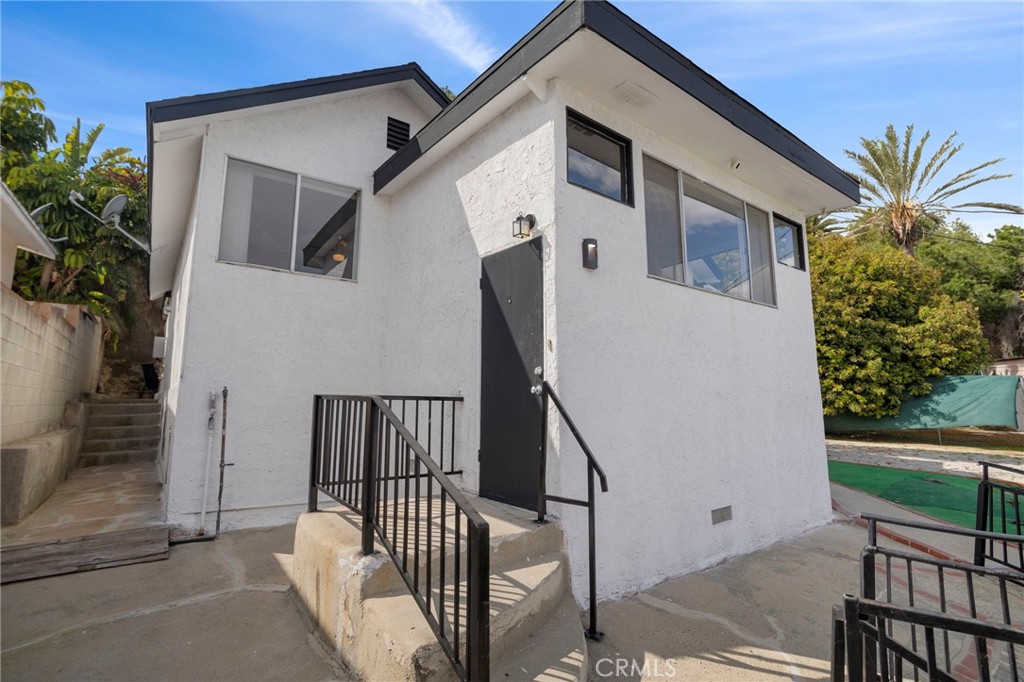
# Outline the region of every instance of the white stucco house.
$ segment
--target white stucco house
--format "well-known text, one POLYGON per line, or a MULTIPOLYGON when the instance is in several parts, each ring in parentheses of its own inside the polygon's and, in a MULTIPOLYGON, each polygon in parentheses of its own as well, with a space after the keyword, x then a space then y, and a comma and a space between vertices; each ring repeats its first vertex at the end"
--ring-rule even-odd
MULTIPOLYGON (((315 394, 460 396, 453 479, 462 489, 528 508, 536 502, 536 454, 542 418, 535 386, 541 374, 555 389, 607 474, 610 489, 597 504, 600 596, 611 596, 709 565, 826 522, 831 516, 803 222, 806 216, 857 204, 859 185, 802 141, 619 10, 604 2, 573 0, 561 4, 451 102, 416 64, 148 103, 152 214, 150 295, 167 298, 163 455, 168 519, 183 535, 198 530, 202 511, 215 505, 221 417, 211 421, 211 398, 229 387, 223 515, 227 529, 290 522, 306 509, 312 400, 315 394), (534 216, 528 236, 513 236, 518 216, 534 216)), ((569 497, 585 495, 585 462, 565 425, 550 415, 547 489, 569 497)), ((576 581, 585 569, 587 518, 553 502, 548 510, 562 518, 576 581)))

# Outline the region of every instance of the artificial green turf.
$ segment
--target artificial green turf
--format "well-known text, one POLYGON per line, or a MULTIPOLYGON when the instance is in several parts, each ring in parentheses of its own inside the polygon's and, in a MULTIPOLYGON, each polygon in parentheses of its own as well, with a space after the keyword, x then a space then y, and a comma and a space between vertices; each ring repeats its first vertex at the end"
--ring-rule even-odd
POLYGON ((830 479, 835 482, 850 487, 910 508, 932 517, 969 528, 975 528, 978 480, 937 473, 923 472, 829 461, 828 465, 830 479))

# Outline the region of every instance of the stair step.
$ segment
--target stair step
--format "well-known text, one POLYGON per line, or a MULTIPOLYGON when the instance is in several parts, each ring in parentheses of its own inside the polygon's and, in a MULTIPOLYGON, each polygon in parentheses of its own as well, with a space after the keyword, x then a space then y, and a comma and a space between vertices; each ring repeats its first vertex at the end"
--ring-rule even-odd
POLYGON ((85 441, 112 439, 115 438, 155 438, 159 439, 160 435, 159 423, 135 426, 131 425, 99 426, 88 426, 85 432, 85 441))
POLYGON ((159 434, 151 436, 143 437, 128 437, 100 439, 87 437, 83 442, 82 453, 100 453, 120 451, 153 449, 159 445, 159 434))
POLYGON ((160 411, 160 403, 155 401, 137 402, 126 402, 104 401, 102 402, 92 401, 88 403, 89 417, 98 416, 125 415, 147 415, 154 414, 159 415, 160 411))
POLYGON ((42 506, 21 523, 4 528, 0 540, 0 583, 120 565, 165 559, 168 554, 168 529, 164 520, 161 496, 162 487, 153 465, 123 464, 74 470, 69 477, 42 506))
MULTIPOLYGON (((568 584, 567 562, 561 553, 538 557, 514 568, 490 574, 490 615, 491 657, 496 658, 510 651, 532 631, 537 628, 559 604, 568 584)), ((374 676, 384 679, 401 679, 409 673, 409 661, 416 674, 409 679, 424 680, 444 679, 452 674, 450 664, 413 597, 407 593, 367 599, 363 604, 364 641, 369 646, 383 646, 388 652, 390 663, 378 654, 374 676)), ((465 601, 468 587, 463 582, 460 621, 460 646, 466 642, 467 630, 465 601)), ((445 593, 448 613, 455 613, 450 585, 445 593)))
MULTIPOLYGON (((407 590, 397 568, 378 542, 378 554, 362 556, 360 540, 360 515, 344 508, 301 516, 297 524, 291 576, 299 601, 307 610, 330 648, 348 668, 368 679, 408 681, 454 679, 451 666, 413 596, 407 590)), ((585 666, 585 654, 577 646, 582 640, 582 628, 569 591, 569 565, 563 551, 563 535, 559 523, 535 524, 534 513, 466 495, 490 527, 490 602, 491 661, 506 660, 516 649, 551 618, 561 618, 561 627, 569 626, 573 644, 541 667, 542 658, 531 659, 538 670, 576 670, 585 666), (565 620, 565 611, 574 619, 565 620)), ((449 628, 454 625, 452 582, 454 543, 445 548, 445 602, 449 628)), ((466 552, 464 543, 460 548, 461 567, 460 646, 465 646, 466 552)), ((440 514, 431 506, 433 554, 440 554, 440 514)), ((439 599, 439 558, 434 558, 431 569, 433 614, 439 599)), ((420 547, 426 547, 426 499, 420 498, 420 547)), ((402 531, 403 507, 397 524, 392 516, 389 527, 402 531)), ((418 570, 421 587, 426 581, 425 561, 418 570)), ((444 526, 453 527, 449 501, 444 526)), ((560 644, 544 650, 554 655, 567 640, 563 637, 560 644)), ((414 543, 414 524, 410 523, 409 543, 414 543)), ((575 673, 561 680, 586 678, 575 673)), ((510 678, 525 679, 520 673, 510 678)))
POLYGON ((158 449, 154 448, 82 453, 80 456, 78 466, 82 468, 119 464, 140 463, 152 463, 156 461, 158 449))
POLYGON ((515 648, 497 657, 492 656, 491 679, 496 680, 516 679, 540 682, 583 682, 588 679, 589 667, 588 653, 579 611, 570 591, 567 590, 546 621, 538 624, 539 628, 530 630, 515 648))
POLYGON ((87 421, 87 428, 131 427, 142 426, 159 426, 160 422, 160 413, 154 414, 130 414, 100 415, 90 414, 87 421))

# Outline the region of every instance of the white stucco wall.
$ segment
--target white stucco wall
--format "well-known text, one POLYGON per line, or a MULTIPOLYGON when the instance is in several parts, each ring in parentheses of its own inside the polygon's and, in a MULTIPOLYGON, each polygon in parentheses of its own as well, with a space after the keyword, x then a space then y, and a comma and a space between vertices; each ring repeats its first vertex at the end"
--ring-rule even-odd
MULTIPOLYGON (((194 528, 203 488, 208 393, 229 386, 226 487, 225 528, 292 521, 305 503, 311 398, 316 393, 463 395, 458 448, 464 489, 478 489, 480 320, 480 257, 513 245, 510 222, 520 212, 535 214, 545 246, 545 370, 608 473, 611 490, 598 498, 598 573, 602 598, 641 588, 800 532, 828 520, 830 509, 807 273, 776 265, 777 308, 647 278, 641 155, 645 151, 757 206, 799 220, 803 215, 724 169, 717 168, 555 81, 545 103, 529 94, 390 198, 372 196, 372 170, 391 153, 383 145, 384 116, 393 115, 421 126, 426 117, 398 92, 375 93, 210 126, 193 233, 187 241, 181 276, 189 282, 186 331, 177 299, 169 344, 182 359, 175 388, 169 504, 170 521, 194 528), (217 262, 225 164, 228 155, 362 189, 357 283, 217 262), (565 107, 569 105, 633 140, 636 207, 625 206, 565 183, 565 107), (588 272, 580 266, 580 241, 587 236, 600 240, 600 269, 588 272), (731 504, 734 520, 712 527, 710 509, 731 504)), ((567 496, 585 496, 585 461, 568 433, 553 419, 549 491, 567 496)), ((550 510, 565 522, 578 600, 586 601, 586 511, 552 504, 550 510)))
POLYGON ((481 302, 480 295, 481 257, 519 243, 512 235, 512 221, 521 213, 533 213, 537 219, 536 231, 549 244, 554 213, 554 125, 546 108, 531 95, 523 98, 452 153, 418 177, 391 200, 388 228, 396 230, 385 302, 380 375, 387 391, 436 395, 460 394, 466 397, 458 419, 464 440, 457 445, 463 476, 457 482, 468 491, 478 491, 481 302))
MULTIPOLYGON (((180 273, 192 292, 177 300, 170 344, 171 383, 167 387, 173 430, 165 441, 169 463, 168 522, 191 530, 197 526, 204 485, 216 486, 216 465, 206 477, 208 395, 228 386, 226 459, 235 465, 226 470, 223 528, 250 527, 291 521, 304 509, 308 478, 308 442, 312 396, 317 393, 381 391, 378 370, 383 305, 394 249, 383 229, 385 202, 372 196, 372 171, 392 153, 385 145, 386 116, 409 121, 414 132, 426 122, 428 116, 397 89, 346 96, 283 111, 211 123, 201 163, 194 232, 183 254, 191 263, 180 273), (357 238, 358 283, 217 261, 226 163, 229 156, 361 189, 360 232, 357 238)), ((215 509, 216 489, 212 488, 207 509, 215 509)), ((219 452, 219 415, 213 456, 219 452)))
MULTIPOLYGON (((801 213, 725 170, 711 165, 557 82, 551 100, 560 118, 567 105, 633 140, 635 209, 566 183, 564 124, 556 126, 558 233, 556 372, 556 389, 608 475, 610 492, 598 495, 597 520, 599 596, 606 597, 650 586, 667 577, 696 570, 822 524, 831 518, 808 273, 776 264, 777 307, 766 306, 647 277, 642 157, 645 152, 759 207, 802 221, 801 213), (581 268, 580 243, 585 237, 598 239, 600 268, 592 271, 581 268), (734 520, 712 527, 710 510, 731 504, 734 520)), ((586 512, 552 505, 564 517, 578 599, 586 598, 586 512)), ((586 497, 584 458, 567 430, 561 432, 554 467, 561 470, 562 494, 586 497)))

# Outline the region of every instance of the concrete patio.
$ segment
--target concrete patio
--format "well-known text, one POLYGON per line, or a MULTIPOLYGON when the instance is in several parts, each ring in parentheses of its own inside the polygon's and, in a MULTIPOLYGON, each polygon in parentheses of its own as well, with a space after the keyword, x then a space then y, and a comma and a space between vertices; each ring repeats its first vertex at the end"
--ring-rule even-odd
MULTIPOLYGON (((325 653, 289 590, 288 572, 292 551, 293 526, 227 533, 213 542, 173 546, 168 561, 120 567, 11 584, 2 587, 2 675, 4 680, 212 680, 354 680, 325 653)), ((858 557, 867 537, 864 529, 840 514, 839 521, 693 575, 672 579, 650 589, 600 606, 600 624, 606 639, 588 645, 592 680, 828 680, 832 606, 858 589, 858 557)), ((863 511, 908 516, 910 512, 855 491, 835 489, 844 509, 852 514, 863 511)), ((942 549, 958 554, 970 548, 952 543, 942 549)))

